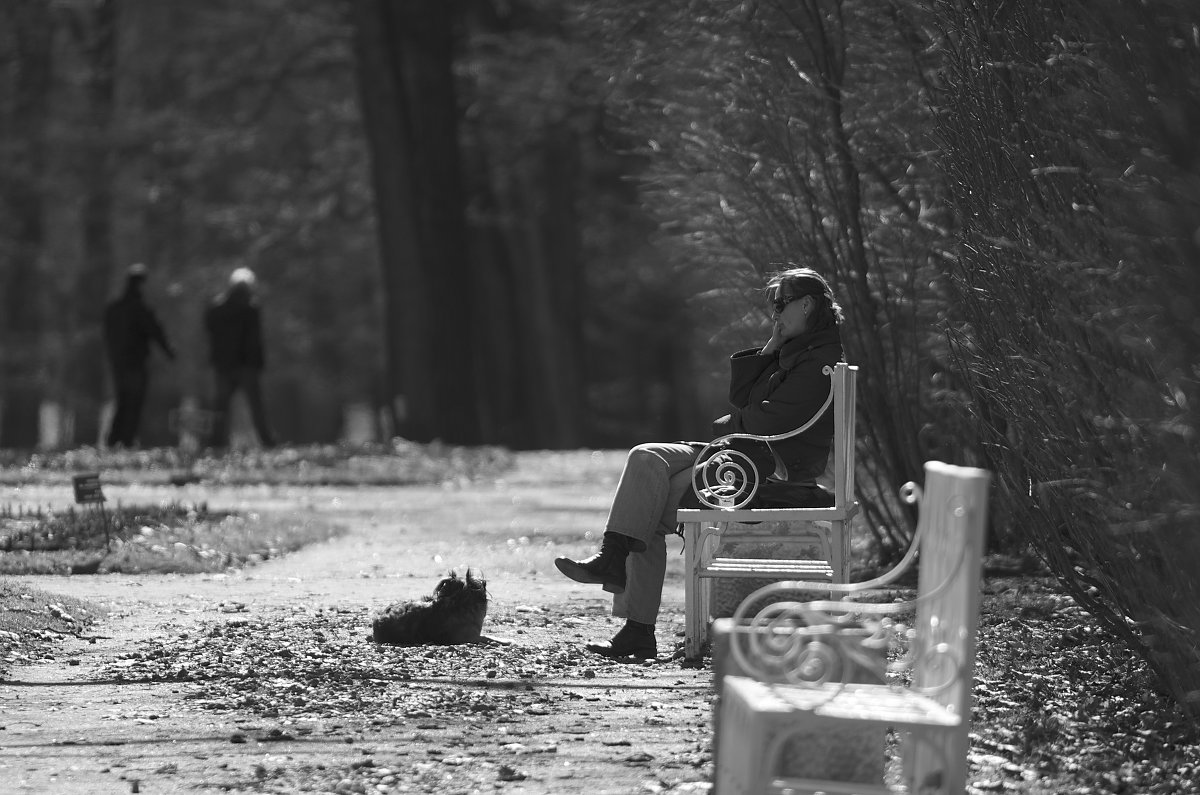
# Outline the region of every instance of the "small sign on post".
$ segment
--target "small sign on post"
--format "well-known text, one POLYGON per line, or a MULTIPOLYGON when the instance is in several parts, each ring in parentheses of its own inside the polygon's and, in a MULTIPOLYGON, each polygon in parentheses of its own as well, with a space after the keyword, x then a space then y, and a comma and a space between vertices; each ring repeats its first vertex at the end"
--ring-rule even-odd
POLYGON ((98 473, 84 473, 73 477, 74 497, 76 504, 102 503, 107 500, 103 494, 98 473))
POLYGON ((73 477, 74 496, 76 504, 93 504, 97 505, 102 517, 102 523, 105 535, 105 546, 106 552, 110 547, 110 534, 107 514, 104 509, 104 504, 106 500, 101 487, 99 473, 81 473, 73 477))

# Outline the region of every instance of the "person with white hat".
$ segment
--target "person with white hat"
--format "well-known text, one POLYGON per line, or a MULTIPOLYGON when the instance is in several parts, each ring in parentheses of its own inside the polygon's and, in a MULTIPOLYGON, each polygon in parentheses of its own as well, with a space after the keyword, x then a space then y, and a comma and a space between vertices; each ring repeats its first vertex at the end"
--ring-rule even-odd
POLYGON ((211 443, 214 448, 225 448, 229 441, 229 411, 233 395, 240 390, 245 394, 260 443, 266 448, 275 444, 268 422, 259 378, 265 366, 261 311, 254 292, 257 279, 251 268, 239 267, 230 274, 228 290, 206 309, 204 320, 215 379, 214 408, 216 415, 211 443))

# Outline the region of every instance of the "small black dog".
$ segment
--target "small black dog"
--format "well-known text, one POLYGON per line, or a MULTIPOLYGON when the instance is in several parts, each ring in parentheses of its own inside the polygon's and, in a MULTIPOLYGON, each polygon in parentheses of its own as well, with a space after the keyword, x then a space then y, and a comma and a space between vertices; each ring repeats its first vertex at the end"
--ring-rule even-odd
POLYGON ((376 615, 372 622, 373 638, 376 643, 398 645, 452 645, 481 642, 481 630, 487 611, 488 599, 485 579, 476 576, 468 568, 464 581, 453 570, 436 585, 432 596, 427 596, 421 601, 409 601, 392 604, 376 615))

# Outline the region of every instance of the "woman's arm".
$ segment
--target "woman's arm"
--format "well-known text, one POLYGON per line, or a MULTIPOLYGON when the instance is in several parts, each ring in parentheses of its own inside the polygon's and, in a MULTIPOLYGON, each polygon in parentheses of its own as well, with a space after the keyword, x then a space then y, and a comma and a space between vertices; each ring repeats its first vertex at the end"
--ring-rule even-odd
POLYGON ((758 349, 749 349, 733 354, 730 358, 730 377, 728 398, 732 408, 739 409, 745 407, 750 400, 752 390, 757 383, 776 369, 778 360, 774 354, 764 354, 758 349))
POLYGON ((813 350, 800 362, 775 378, 757 382, 746 391, 750 399, 732 413, 731 424, 736 431, 758 435, 774 435, 788 432, 809 420, 824 404, 831 387, 831 380, 823 371, 824 366, 835 364, 840 357, 840 351, 835 348, 813 350))

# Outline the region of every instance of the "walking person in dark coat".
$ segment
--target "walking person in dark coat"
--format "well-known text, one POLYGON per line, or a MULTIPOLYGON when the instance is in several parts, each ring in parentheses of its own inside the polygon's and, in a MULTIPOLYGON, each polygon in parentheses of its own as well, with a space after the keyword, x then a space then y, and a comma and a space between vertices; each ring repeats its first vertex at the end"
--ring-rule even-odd
POLYGON ((230 408, 233 395, 240 390, 245 394, 260 443, 265 447, 274 446, 274 439, 268 425, 259 377, 265 365, 261 311, 254 295, 255 275, 249 268, 238 268, 231 273, 229 290, 205 310, 204 320, 215 377, 215 424, 211 442, 213 447, 222 448, 229 444, 230 408))
POLYGON ((123 293, 107 305, 103 319, 104 338, 115 389, 116 409, 106 439, 108 446, 132 447, 136 442, 141 415, 149 382, 147 363, 152 343, 157 344, 169 359, 174 360, 175 354, 155 314, 144 301, 142 290, 147 274, 145 264, 137 263, 129 267, 123 293))

